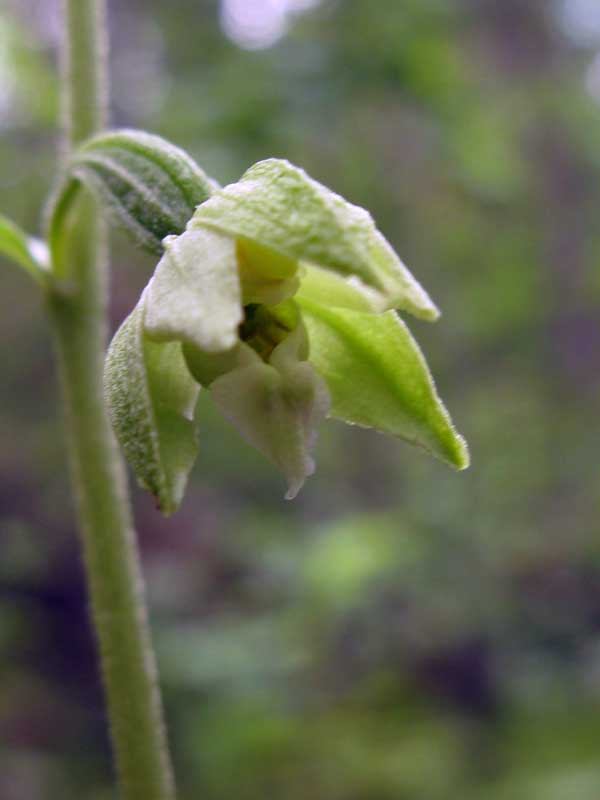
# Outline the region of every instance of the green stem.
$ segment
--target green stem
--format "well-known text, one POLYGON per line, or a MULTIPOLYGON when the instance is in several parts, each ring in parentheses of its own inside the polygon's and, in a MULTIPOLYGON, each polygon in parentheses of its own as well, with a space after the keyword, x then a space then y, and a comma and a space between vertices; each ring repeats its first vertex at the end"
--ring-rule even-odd
POLYGON ((108 73, 107 69, 108 39, 106 20, 106 0, 63 0, 64 42, 61 54, 62 60, 62 102, 63 122, 68 148, 73 147, 105 127, 108 103, 108 73))
MULTIPOLYGON (((76 491, 92 616, 97 635, 113 745, 123 800, 172 800, 175 795, 166 742, 154 659, 147 621, 140 564, 126 490, 126 479, 103 403, 102 374, 107 323, 107 283, 102 232, 92 200, 87 197, 78 205, 76 219, 68 232, 66 255, 70 284, 70 293, 55 291, 48 294, 48 306, 55 337, 66 416, 72 476, 76 491)), ((104 0, 63 0, 66 28, 63 83, 68 149, 97 131, 105 121, 105 53, 104 0)))

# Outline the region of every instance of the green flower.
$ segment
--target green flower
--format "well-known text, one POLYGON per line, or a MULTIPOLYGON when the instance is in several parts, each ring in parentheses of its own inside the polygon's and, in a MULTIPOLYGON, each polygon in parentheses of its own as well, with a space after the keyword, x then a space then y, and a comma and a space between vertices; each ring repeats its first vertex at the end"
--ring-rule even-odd
POLYGON ((222 413, 244 437, 282 470, 288 482, 288 497, 294 497, 314 467, 311 455, 318 425, 327 414, 350 423, 374 428, 422 447, 460 470, 469 464, 465 441, 454 431, 420 350, 396 310, 434 321, 439 314, 435 306, 375 226, 368 213, 342 199, 287 162, 270 158, 251 167, 238 182, 218 190, 197 208, 182 234, 164 239, 165 252, 136 309, 123 324, 111 344, 106 366, 107 396, 116 433, 140 481, 155 494, 160 508, 168 514, 179 505, 196 449, 194 410, 199 386, 205 387, 222 413))

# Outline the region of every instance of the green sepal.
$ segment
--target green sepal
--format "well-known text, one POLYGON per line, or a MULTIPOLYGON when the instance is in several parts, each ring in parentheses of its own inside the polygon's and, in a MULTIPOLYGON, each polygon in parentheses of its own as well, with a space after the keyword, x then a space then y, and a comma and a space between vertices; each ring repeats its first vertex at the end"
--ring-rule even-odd
POLYGON ((400 308, 426 319, 437 319, 439 312, 424 290, 413 277, 378 230, 368 212, 348 202, 308 176, 305 172, 284 160, 269 159, 253 165, 237 183, 224 187, 198 208, 189 227, 208 226, 235 237, 244 237, 291 259, 305 261, 334 271, 344 276, 353 276, 380 294, 382 304, 389 308, 400 308))
POLYGON ((113 427, 126 458, 140 484, 155 496, 158 508, 166 515, 173 513, 181 503, 188 476, 197 455, 197 433, 194 415, 199 389, 198 385, 189 374, 179 342, 160 343, 149 340, 144 333, 143 325, 145 293, 135 309, 123 323, 112 340, 105 363, 104 382, 106 399, 113 427))
POLYGON ((7 257, 15 263, 25 269, 39 285, 45 286, 47 281, 49 256, 46 244, 40 240, 28 236, 17 224, 0 214, 0 253, 7 257))
POLYGON ((405 324, 394 311, 375 314, 338 307, 329 307, 304 298, 296 298, 301 307, 310 342, 310 361, 327 382, 332 402, 331 415, 339 419, 400 437, 410 443, 420 446, 457 469, 464 469, 470 464, 466 442, 454 429, 447 411, 439 397, 424 357, 405 324))
POLYGON ((237 330, 243 316, 235 247, 235 243, 231 238, 207 229, 187 231, 179 237, 170 237, 165 240, 165 252, 147 288, 145 327, 149 335, 158 340, 179 340, 193 344, 202 350, 216 352, 229 350, 238 341, 237 330))
POLYGON ((119 130, 98 135, 82 145, 68 163, 67 177, 53 197, 47 212, 50 243, 55 271, 60 275, 60 242, 65 220, 82 183, 89 189, 115 224, 123 228, 139 246, 155 254, 162 254, 162 241, 166 236, 179 234, 183 232, 196 207, 207 199, 216 189, 216 184, 207 176, 187 153, 158 136, 135 130, 119 130))

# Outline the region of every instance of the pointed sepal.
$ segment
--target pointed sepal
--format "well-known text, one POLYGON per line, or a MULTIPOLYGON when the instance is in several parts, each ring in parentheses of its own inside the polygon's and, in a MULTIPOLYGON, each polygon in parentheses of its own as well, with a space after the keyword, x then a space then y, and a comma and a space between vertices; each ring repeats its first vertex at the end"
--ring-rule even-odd
POLYGON ((411 274, 376 227, 367 211, 350 203, 310 177, 301 169, 284 160, 268 159, 252 166, 238 182, 224 187, 198 208, 191 222, 190 227, 211 227, 226 234, 251 240, 290 259, 306 261, 346 276, 354 276, 379 294, 384 307, 403 309, 425 319, 437 319, 439 312, 425 291, 411 274))
POLYGON ((407 327, 394 311, 375 314, 321 304, 305 299, 297 298, 309 336, 311 362, 327 383, 332 399, 331 416, 400 437, 410 443, 420 446, 457 469, 464 469, 470 464, 466 442, 455 430, 437 391, 423 355, 407 327))
POLYGON ((189 473, 197 455, 197 438, 194 414, 199 388, 189 373, 178 342, 159 343, 149 340, 144 333, 144 294, 139 303, 114 336, 107 355, 104 377, 105 395, 113 427, 122 449, 140 484, 154 495, 159 509, 166 515, 173 513, 181 502, 189 473))

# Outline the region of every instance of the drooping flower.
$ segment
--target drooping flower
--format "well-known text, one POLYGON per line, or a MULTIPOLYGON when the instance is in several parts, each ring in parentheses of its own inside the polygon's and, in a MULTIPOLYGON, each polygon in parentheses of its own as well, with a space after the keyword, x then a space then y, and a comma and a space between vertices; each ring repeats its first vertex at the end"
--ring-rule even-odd
POLYGON ((194 412, 199 385, 205 387, 223 414, 247 440, 284 471, 288 484, 288 497, 293 497, 315 468, 311 456, 318 424, 328 415, 394 435, 422 447, 459 469, 468 466, 467 446, 453 428, 420 350, 397 311, 407 311, 423 319, 436 320, 439 311, 375 226, 369 214, 341 198, 286 161, 270 159, 252 166, 238 182, 218 190, 197 208, 182 234, 164 239, 165 252, 136 309, 123 324, 112 342, 106 365, 107 396, 116 433, 140 481, 156 495, 160 508, 168 514, 178 506, 195 453, 194 412))

